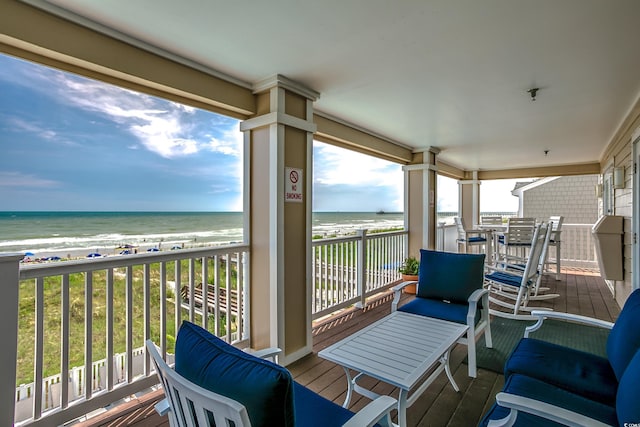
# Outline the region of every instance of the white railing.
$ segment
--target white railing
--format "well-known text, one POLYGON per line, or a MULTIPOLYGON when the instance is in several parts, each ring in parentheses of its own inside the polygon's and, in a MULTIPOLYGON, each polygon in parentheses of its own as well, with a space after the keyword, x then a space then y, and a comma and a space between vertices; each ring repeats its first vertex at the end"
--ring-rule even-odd
POLYGON ((406 256, 407 238, 407 231, 390 232, 367 235, 366 230, 360 230, 356 235, 347 237, 315 240, 312 243, 312 315, 315 319, 355 303, 364 306, 367 297, 386 288, 401 279, 398 268, 406 256))
MULTIPOLYGON (((594 269, 598 268, 596 255, 593 237, 591 232, 593 224, 570 224, 564 223, 561 229, 561 265, 564 267, 573 267, 594 269)), ((438 225, 438 245, 436 249, 454 252, 457 251, 456 238, 457 240, 457 233, 454 226, 444 225, 438 225), (443 239, 442 244, 440 240, 443 239)), ((548 261, 551 263, 555 262, 556 253, 554 247, 550 247, 548 261)))
MULTIPOLYGON (((14 363, 18 362, 16 378, 32 377, 16 388, 15 425, 59 425, 157 384, 148 356, 139 349, 149 337, 158 344, 163 355, 173 351, 175 333, 184 319, 200 324, 228 342, 239 345, 248 345, 249 332, 247 271, 249 247, 245 245, 224 246, 111 257, 100 259, 24 265, 19 266, 19 282, 0 276, 1 286, 14 286, 19 283, 19 301, 20 321, 2 327, 19 329, 19 346, 12 358, 14 363), (33 313, 28 319, 23 313, 33 313)), ((16 307, 4 306, 14 304, 16 300, 0 301, 0 308, 16 314, 16 307)), ((10 384, 4 383, 1 390, 4 397, 10 384)))
MULTIPOLYGON (((597 269, 598 267, 594 241, 592 233, 593 224, 562 224, 561 233, 561 266, 576 267, 597 269)), ((549 249, 549 260, 555 260, 556 255, 554 247, 549 249)))

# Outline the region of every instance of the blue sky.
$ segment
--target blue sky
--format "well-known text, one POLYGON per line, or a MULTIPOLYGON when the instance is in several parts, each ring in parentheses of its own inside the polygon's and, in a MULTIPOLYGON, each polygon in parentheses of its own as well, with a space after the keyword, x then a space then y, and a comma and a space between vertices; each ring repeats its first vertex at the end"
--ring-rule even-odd
MULTIPOLYGON (((242 175, 242 139, 237 120, 42 66, 0 54, 0 211, 39 210, 136 211, 242 211, 241 179, 242 175)), ((314 146, 313 211, 403 211, 403 175, 400 165, 317 142, 314 146)), ((439 203, 445 211, 457 206, 457 195, 452 194, 455 186, 439 191, 439 203)))

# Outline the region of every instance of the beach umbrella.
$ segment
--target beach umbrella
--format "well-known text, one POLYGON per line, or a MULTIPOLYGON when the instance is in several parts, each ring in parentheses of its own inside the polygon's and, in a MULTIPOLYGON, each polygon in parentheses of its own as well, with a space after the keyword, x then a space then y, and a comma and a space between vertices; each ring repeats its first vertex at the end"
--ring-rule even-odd
POLYGON ((158 252, 159 250, 158 248, 154 247, 152 248, 148 248, 147 251, 150 252, 158 252))
POLYGON ((26 256, 34 256, 36 255, 32 252, 28 252, 30 251, 26 252, 23 254, 26 256))
POLYGON ((91 253, 87 255, 87 258, 96 258, 101 257, 103 256, 99 253, 91 253))
POLYGON ((182 247, 178 245, 173 245, 175 246, 172 246, 171 250, 175 250, 182 249, 182 247))

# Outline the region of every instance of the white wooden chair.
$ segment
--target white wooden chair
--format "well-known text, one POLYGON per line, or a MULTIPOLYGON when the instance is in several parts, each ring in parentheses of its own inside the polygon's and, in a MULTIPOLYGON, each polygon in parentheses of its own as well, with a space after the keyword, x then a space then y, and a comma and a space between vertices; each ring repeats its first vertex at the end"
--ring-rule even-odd
POLYGON ((540 307, 532 307, 528 305, 529 301, 556 298, 557 294, 539 295, 538 290, 546 253, 546 249, 550 235, 551 227, 547 225, 535 225, 529 255, 523 268, 521 263, 509 263, 503 260, 495 267, 487 266, 489 274, 485 275, 485 286, 489 291, 489 299, 491 303, 500 307, 500 310, 491 309, 490 313, 497 316, 521 320, 532 320, 531 314, 521 314, 523 311, 527 313, 534 309, 544 309, 540 307), (510 310, 505 312, 504 308, 510 310))
POLYGON ((503 234, 498 240, 499 245, 503 250, 503 254, 500 254, 500 251, 497 247, 497 258, 508 256, 512 251, 516 251, 521 257, 525 257, 525 249, 529 249, 533 238, 534 230, 536 223, 535 218, 529 218, 513 217, 508 219, 506 231, 503 234))
MULTIPOLYGON (((563 216, 551 216, 548 221, 553 224, 553 228, 550 239, 549 246, 555 247, 555 256, 556 276, 556 280, 560 280, 561 262, 561 229, 563 224, 564 218, 563 216)), ((548 260, 545 261, 545 266, 549 264, 548 260)))
MULTIPOLYGON (((537 275, 535 283, 530 289, 528 301, 536 301, 552 299, 559 297, 559 294, 548 294, 549 288, 541 286, 541 282, 545 265, 548 255, 548 248, 550 245, 550 239, 553 233, 554 224, 550 221, 545 227, 541 228, 541 232, 545 232, 542 250, 539 257, 537 269, 537 275)), ((504 262, 498 265, 497 267, 519 275, 523 273, 526 266, 527 259, 515 256, 508 256, 504 258, 504 262)), ((515 295, 510 298, 515 300, 515 295)))
MULTIPOLYGON (((223 426, 246 427, 251 427, 249 415, 244 405, 232 399, 201 387, 186 379, 166 364, 160 355, 155 345, 151 340, 147 340, 146 345, 165 393, 165 398, 154 407, 161 416, 167 415, 170 427, 208 427, 223 426)), ((377 423, 382 426, 391 427, 390 411, 396 407, 397 401, 389 396, 382 396, 371 402, 342 425, 346 427, 355 427, 372 426, 377 423)), ((265 352, 257 352, 251 354, 264 358, 273 356, 275 351, 269 350, 265 352)), ((313 414, 301 414, 296 411, 296 416, 313 416, 313 414)), ((327 401, 327 403, 343 411, 339 406, 327 401)), ((324 399, 317 394, 313 399, 324 399)))
POLYGON ((455 217, 454 220, 457 227, 458 236, 457 240, 458 248, 458 252, 468 253, 471 247, 482 247, 486 248, 488 231, 482 230, 471 230, 466 228, 463 217, 455 217))

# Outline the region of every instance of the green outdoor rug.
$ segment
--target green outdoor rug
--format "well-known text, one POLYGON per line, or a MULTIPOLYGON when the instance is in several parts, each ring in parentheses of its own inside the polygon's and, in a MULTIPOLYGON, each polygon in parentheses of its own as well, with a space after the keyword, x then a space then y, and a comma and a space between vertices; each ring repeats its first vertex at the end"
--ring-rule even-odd
MULTIPOLYGON (((555 320, 545 320, 543 326, 537 331, 530 334, 530 338, 536 338, 606 357, 606 339, 610 330, 555 320)), ((536 321, 522 321, 493 317, 491 321, 491 330, 493 345, 491 349, 486 348, 483 336, 478 340, 476 350, 477 366, 495 372, 502 373, 506 360, 515 346, 524 335, 524 330, 527 326, 532 325, 536 321)))

